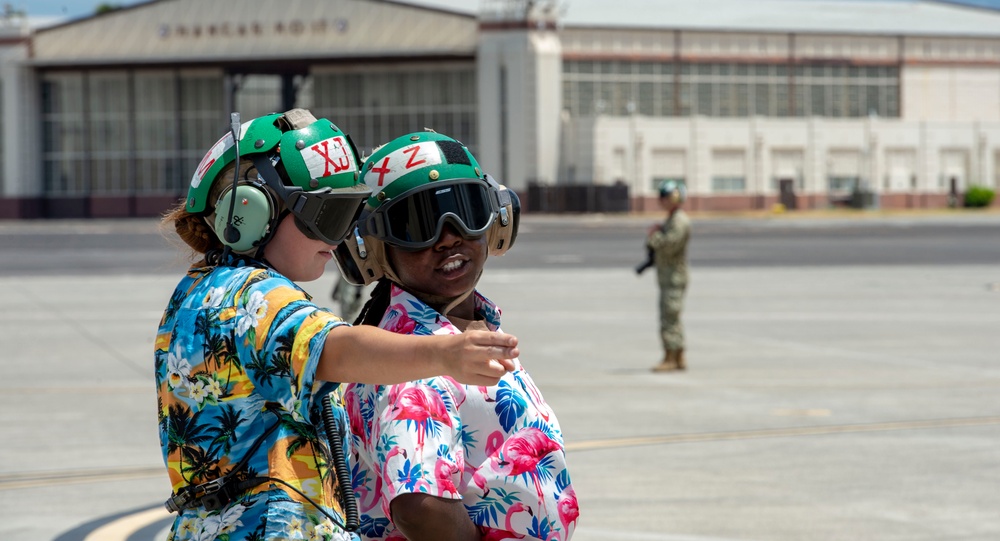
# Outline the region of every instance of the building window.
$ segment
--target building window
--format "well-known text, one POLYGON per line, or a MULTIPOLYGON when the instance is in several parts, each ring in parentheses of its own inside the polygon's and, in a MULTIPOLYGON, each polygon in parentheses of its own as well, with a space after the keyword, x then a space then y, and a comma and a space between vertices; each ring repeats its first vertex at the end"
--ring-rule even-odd
POLYGON ((883 117, 898 117, 899 68, 895 66, 875 66, 871 67, 811 65, 765 64, 722 63, 687 63, 638 61, 634 63, 566 60, 563 64, 564 108, 575 116, 620 115, 625 104, 633 100, 638 106, 639 114, 653 116, 688 116, 694 114, 717 117, 737 117, 758 116, 773 117, 802 116, 861 117, 874 113, 883 117))
POLYGON ((745 154, 743 150, 714 150, 712 154, 712 163, 711 188, 713 192, 725 193, 746 192, 746 165, 745 154))
POLYGON ((87 96, 89 119, 87 127, 89 142, 90 192, 98 194, 127 194, 133 191, 129 171, 130 148, 132 140, 129 131, 130 82, 128 72, 90 72, 87 78, 87 96))
POLYGON ((178 108, 180 116, 180 136, 178 153, 181 162, 180 170, 187 178, 184 182, 184 189, 208 149, 223 135, 228 126, 229 112, 225 111, 224 75, 213 70, 202 72, 183 72, 179 74, 179 99, 178 108))
POLYGON ((135 98, 135 177, 138 191, 157 193, 180 193, 185 189, 193 169, 181 171, 177 147, 178 79, 173 72, 155 72, 137 72, 134 76, 135 98))
POLYGON ((831 149, 827 157, 827 169, 828 189, 831 195, 844 195, 850 193, 860 186, 861 173, 864 160, 861 152, 856 149, 831 149))
POLYGON ((43 77, 41 85, 42 95, 43 171, 45 193, 59 195, 82 195, 89 191, 87 180, 89 171, 85 171, 86 142, 87 134, 84 118, 84 76, 82 72, 48 74, 43 77))
MULTIPOLYGON (((394 69, 346 72, 342 69, 324 68, 313 72, 313 114, 332 119, 351 134, 352 138, 362 152, 369 153, 377 146, 403 134, 429 128, 462 141, 474 154, 477 141, 478 100, 475 69, 472 65, 456 64, 455 65, 416 67, 404 70, 394 69)), ((593 92, 593 88, 563 85, 564 98, 568 100, 593 92)), ((572 69, 589 70, 593 65, 572 65, 572 69)))
POLYGON ((649 168, 652 180, 651 186, 653 193, 656 193, 661 182, 670 179, 684 182, 686 177, 686 160, 687 150, 682 148, 652 148, 650 154, 651 158, 649 168))
POLYGON ((741 193, 746 191, 746 179, 743 177, 735 177, 713 176, 712 179, 712 191, 722 193, 728 192, 741 193))
POLYGON ((828 189, 831 195, 843 195, 851 193, 860 185, 860 178, 856 176, 830 176, 828 179, 828 189))
POLYGON ((278 75, 264 75, 254 74, 252 75, 238 75, 233 77, 235 89, 235 110, 240 112, 242 118, 250 119, 265 115, 282 110, 281 94, 282 90, 282 77, 278 75))
POLYGON ((206 151, 221 135, 227 116, 223 110, 223 75, 216 70, 180 74, 174 70, 152 71, 109 71, 51 72, 42 74, 42 155, 44 192, 52 196, 167 194, 183 193, 192 174, 206 151))

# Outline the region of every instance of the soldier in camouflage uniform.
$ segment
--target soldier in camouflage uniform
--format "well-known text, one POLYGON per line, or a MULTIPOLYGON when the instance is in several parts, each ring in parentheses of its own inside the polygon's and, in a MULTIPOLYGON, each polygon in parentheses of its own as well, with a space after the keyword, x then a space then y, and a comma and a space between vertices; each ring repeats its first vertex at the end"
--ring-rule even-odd
POLYGON ((686 190, 684 184, 671 180, 662 183, 659 190, 661 206, 667 211, 667 218, 663 223, 651 226, 646 242, 646 247, 653 252, 660 293, 660 332, 665 354, 661 363, 652 369, 656 372, 664 372, 685 369, 683 325, 680 320, 688 280, 687 247, 691 229, 690 220, 681 207, 686 197, 686 190))

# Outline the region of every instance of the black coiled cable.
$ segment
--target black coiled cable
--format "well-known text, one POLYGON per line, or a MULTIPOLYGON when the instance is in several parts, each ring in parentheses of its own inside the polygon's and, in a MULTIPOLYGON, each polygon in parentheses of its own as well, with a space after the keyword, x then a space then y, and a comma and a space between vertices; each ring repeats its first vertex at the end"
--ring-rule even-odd
POLYGON ((357 530, 360 522, 358 509, 352 486, 352 481, 343 446, 342 439, 344 435, 334 415, 329 397, 323 397, 322 418, 328 441, 334 470, 340 489, 341 497, 339 498, 343 509, 346 521, 345 530, 352 532, 357 530))

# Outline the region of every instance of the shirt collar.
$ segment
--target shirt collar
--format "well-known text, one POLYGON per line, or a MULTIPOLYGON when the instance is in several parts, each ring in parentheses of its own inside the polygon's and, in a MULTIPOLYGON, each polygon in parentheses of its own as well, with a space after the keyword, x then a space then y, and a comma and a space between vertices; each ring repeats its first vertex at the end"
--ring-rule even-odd
MULTIPOLYGON (((406 307, 409 317, 420 324, 429 327, 433 327, 448 320, 415 296, 393 283, 391 289, 390 306, 401 304, 406 307)), ((476 290, 473 294, 475 299, 475 310, 478 315, 482 316, 489 328, 494 331, 498 330, 500 326, 501 312, 497 305, 476 290)))

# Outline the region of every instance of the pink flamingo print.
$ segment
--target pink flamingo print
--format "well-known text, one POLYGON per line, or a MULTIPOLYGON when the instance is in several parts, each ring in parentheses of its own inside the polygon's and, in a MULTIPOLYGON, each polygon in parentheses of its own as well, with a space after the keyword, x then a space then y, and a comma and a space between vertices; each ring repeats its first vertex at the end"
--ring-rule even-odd
POLYGON ((459 383, 449 376, 440 376, 440 378, 446 381, 449 385, 449 389, 453 396, 456 409, 462 406, 466 400, 467 396, 466 390, 467 390, 465 385, 459 383))
POLYGON ((422 450, 426 433, 429 429, 432 422, 439 422, 451 428, 452 422, 441 396, 434 390, 423 386, 415 385, 408 386, 396 385, 390 391, 388 398, 391 408, 388 418, 398 421, 402 420, 414 422, 417 426, 417 447, 422 450))
POLYGON ((365 441, 364 435, 365 431, 364 427, 365 425, 362 415, 358 395, 349 389, 344 398, 344 404, 348 415, 351 433, 356 437, 359 442, 365 441))
POLYGON ((382 328, 398 334, 411 334, 416 326, 416 322, 407 315, 405 308, 398 304, 393 306, 389 309, 381 325, 382 328))
POLYGON ((539 429, 532 427, 528 427, 517 432, 505 441, 501 447, 498 454, 490 459, 490 463, 494 471, 509 477, 515 477, 521 475, 527 475, 533 480, 539 500, 544 502, 545 498, 541 486, 537 467, 539 462, 550 453, 556 451, 561 451, 562 447, 539 429))
MULTIPOLYGON (((494 456, 503 443, 503 432, 496 430, 487 436, 484 449, 486 454, 487 461, 494 460, 494 456)), ((485 478, 478 470, 474 470, 466 463, 466 472, 472 470, 472 481, 479 489, 483 491, 483 498, 489 494, 489 489, 485 478)))
POLYGON ((392 447, 387 453, 381 464, 381 468, 380 475, 377 481, 376 489, 372 495, 370 503, 361 505, 370 505, 369 510, 375 506, 375 504, 381 502, 381 507, 385 516, 389 517, 391 514, 389 506, 389 502, 381 498, 382 484, 392 487, 392 480, 389 473, 389 463, 392 458, 398 455, 402 455, 404 459, 407 458, 406 450, 399 447, 392 447))
POLYGON ((459 493, 452 479, 453 475, 461 470, 457 465, 442 458, 438 458, 435 466, 434 473, 438 486, 438 492, 437 496, 442 497, 447 497, 450 495, 458 495, 459 493))
POLYGON ((501 530, 485 527, 481 527, 482 537, 482 541, 496 541, 514 538, 519 539, 523 539, 525 534, 516 534, 512 524, 512 519, 513 515, 519 512, 527 512, 532 516, 534 515, 530 508, 520 502, 516 502, 509 507, 505 515, 505 529, 501 530))
POLYGON ((568 535, 570 530, 569 527, 570 524, 575 524, 579 515, 578 501, 573 487, 567 487, 566 491, 560 495, 557 504, 557 508, 560 521, 563 527, 563 534, 568 535))
POLYGON ((394 457, 398 455, 402 455, 404 459, 408 457, 405 449, 398 447, 392 447, 386 455, 381 465, 381 479, 387 484, 391 484, 391 480, 388 473, 389 469, 388 468, 389 461, 394 457))
POLYGON ((522 373, 515 376, 518 382, 528 391, 529 397, 535 405, 539 414, 548 423, 551 416, 551 410, 543 398, 538 388, 526 373, 522 373))
MULTIPOLYGON (((456 396, 456 406, 461 406, 466 401, 467 395, 467 391, 471 390, 472 386, 466 386, 458 383, 448 376, 442 376, 446 379, 450 381, 453 385, 454 392, 456 396)), ((495 402, 495 399, 490 396, 488 387, 484 386, 476 386, 476 388, 481 395, 484 402, 490 403, 495 402)))
POLYGON ((504 440, 504 436, 502 432, 498 430, 496 430, 487 437, 486 442, 485 451, 488 457, 494 455, 498 449, 502 446, 504 440))
POLYGON ((355 489, 355 493, 357 497, 359 512, 366 513, 375 507, 378 503, 380 497, 382 485, 382 473, 378 472, 374 475, 375 485, 374 489, 369 493, 366 486, 362 485, 355 489), (365 497, 368 497, 368 502, 365 501, 365 497))

